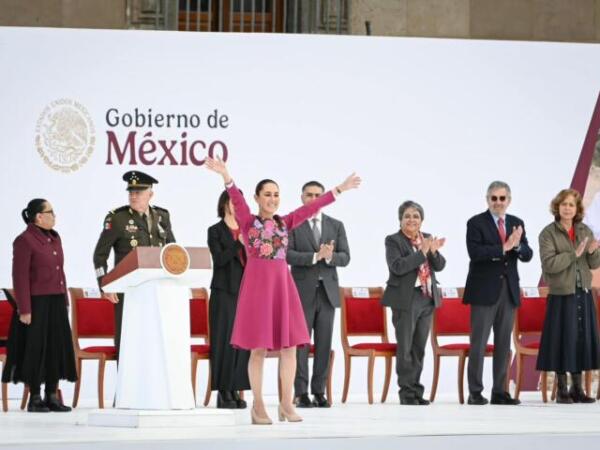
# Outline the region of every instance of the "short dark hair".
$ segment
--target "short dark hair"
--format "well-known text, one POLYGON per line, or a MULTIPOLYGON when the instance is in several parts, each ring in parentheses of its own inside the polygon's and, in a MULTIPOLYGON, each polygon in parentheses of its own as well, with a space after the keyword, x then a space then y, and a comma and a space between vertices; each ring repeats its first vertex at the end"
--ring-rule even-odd
POLYGON ((255 194, 258 196, 262 190, 265 184, 272 183, 279 187, 277 183, 273 180, 269 179, 264 179, 260 181, 259 181, 255 189, 255 194))
POLYGON ((563 189, 555 196, 551 202, 550 207, 550 212, 553 214, 556 221, 560 221, 560 217, 559 208, 560 204, 569 196, 573 196, 575 200, 576 206, 576 214, 573 220, 574 223, 578 223, 582 221, 584 217, 584 209, 581 194, 577 190, 571 189, 563 189))
MULTIPOLYGON (((217 212, 219 217, 222 219, 225 217, 226 207, 230 199, 230 198, 229 194, 227 190, 224 190, 220 195, 218 201, 217 212)), ((243 193, 240 189, 240 193, 242 193, 243 195, 243 193)))
POLYGON ((324 191, 325 193, 325 187, 320 182, 313 180, 305 183, 302 187, 302 192, 304 192, 306 188, 311 187, 317 187, 321 189, 323 193, 324 191))
POLYGON ((412 208, 416 209, 419 213, 421 217, 421 220, 424 220, 424 212, 423 207, 419 204, 413 201, 409 200, 407 200, 400 205, 398 210, 399 220, 401 221, 404 213, 407 209, 412 208))
POLYGON ((31 200, 27 205, 27 207, 22 210, 21 215, 22 218, 26 224, 34 223, 36 215, 43 212, 47 200, 39 198, 31 200))

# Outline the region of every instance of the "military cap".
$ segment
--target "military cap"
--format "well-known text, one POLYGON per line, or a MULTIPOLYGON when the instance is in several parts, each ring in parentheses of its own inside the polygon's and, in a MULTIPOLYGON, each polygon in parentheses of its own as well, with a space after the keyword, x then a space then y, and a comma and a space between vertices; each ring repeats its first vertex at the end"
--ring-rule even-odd
POLYGON ((127 191, 133 191, 144 190, 152 187, 153 184, 158 184, 158 180, 149 175, 139 171, 127 171, 123 176, 123 180, 127 182, 127 191))

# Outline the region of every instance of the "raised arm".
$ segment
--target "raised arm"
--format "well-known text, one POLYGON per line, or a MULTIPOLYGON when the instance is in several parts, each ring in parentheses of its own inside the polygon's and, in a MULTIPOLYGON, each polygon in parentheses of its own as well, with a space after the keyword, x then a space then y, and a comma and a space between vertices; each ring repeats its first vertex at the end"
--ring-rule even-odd
POLYGON ((296 228, 309 218, 317 213, 322 208, 334 202, 336 195, 339 195, 348 190, 358 188, 362 180, 354 173, 345 179, 343 183, 326 193, 307 205, 305 205, 282 217, 282 219, 290 231, 296 228))
POLYGON ((239 189, 236 187, 224 161, 219 156, 215 159, 208 157, 205 160, 205 164, 208 169, 222 176, 225 185, 234 206, 236 220, 240 225, 242 229, 246 229, 253 219, 250 209, 239 189))

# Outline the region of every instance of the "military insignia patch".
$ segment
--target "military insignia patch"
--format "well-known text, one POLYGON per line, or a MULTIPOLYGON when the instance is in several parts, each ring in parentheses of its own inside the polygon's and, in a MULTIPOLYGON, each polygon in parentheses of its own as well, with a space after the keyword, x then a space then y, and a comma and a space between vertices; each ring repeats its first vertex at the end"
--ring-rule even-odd
POLYGON ((112 227, 112 223, 110 221, 106 221, 108 222, 105 222, 104 227, 105 230, 110 230, 112 227))

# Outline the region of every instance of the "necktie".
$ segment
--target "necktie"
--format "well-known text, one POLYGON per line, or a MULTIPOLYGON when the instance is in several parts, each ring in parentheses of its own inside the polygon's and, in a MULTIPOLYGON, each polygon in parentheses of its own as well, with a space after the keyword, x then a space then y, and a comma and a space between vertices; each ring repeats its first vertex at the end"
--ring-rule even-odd
POLYGON ((319 228, 317 224, 318 223, 318 219, 317 218, 313 218, 312 221, 313 225, 312 226, 312 230, 315 241, 318 246, 320 243, 321 238, 321 234, 319 228))
POLYGON ((502 243, 504 243, 506 240, 506 232, 504 224, 504 220, 503 218, 499 218, 498 221, 498 232, 502 243))

